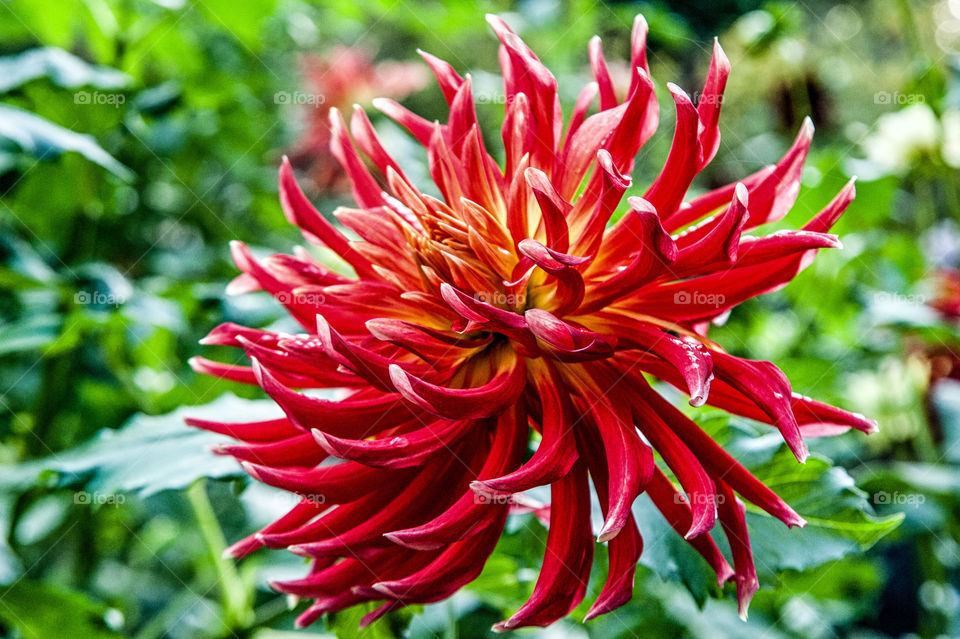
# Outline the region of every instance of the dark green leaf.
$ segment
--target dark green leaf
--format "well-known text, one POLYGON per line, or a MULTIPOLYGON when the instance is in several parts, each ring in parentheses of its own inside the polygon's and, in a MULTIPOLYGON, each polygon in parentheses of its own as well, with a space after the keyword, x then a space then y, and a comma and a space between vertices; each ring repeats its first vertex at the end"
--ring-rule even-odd
POLYGON ((0 591, 0 617, 6 626, 18 629, 24 639, 48 639, 54 637, 71 637, 87 639, 108 639, 121 637, 107 625, 108 620, 112 623, 123 622, 119 612, 112 611, 102 604, 93 601, 81 593, 64 590, 26 580, 21 580, 0 591))

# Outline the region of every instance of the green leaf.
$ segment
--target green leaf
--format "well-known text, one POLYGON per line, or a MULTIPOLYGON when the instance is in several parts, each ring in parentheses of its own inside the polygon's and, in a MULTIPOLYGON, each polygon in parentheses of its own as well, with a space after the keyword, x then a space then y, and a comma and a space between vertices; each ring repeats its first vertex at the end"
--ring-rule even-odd
POLYGON ((943 439, 941 445, 944 460, 956 463, 960 462, 960 420, 960 381, 948 378, 944 378, 932 386, 930 392, 933 408, 937 415, 943 431, 943 439))
MULTIPOLYGON (((902 514, 880 517, 875 515, 865 492, 857 488, 852 477, 843 468, 833 466, 829 460, 814 455, 801 465, 783 443, 781 436, 768 426, 742 419, 731 420, 729 416, 718 411, 699 411, 693 415, 704 430, 809 522, 805 528, 790 528, 747 502, 747 520, 756 564, 762 582, 770 583, 781 570, 802 570, 867 549, 898 526, 903 518, 902 514)), ((664 579, 681 581, 701 605, 709 594, 716 591, 715 577, 705 561, 669 526, 644 494, 635 504, 634 513, 644 539, 644 551, 640 561, 664 579)), ((712 532, 713 537, 729 557, 729 549, 718 525, 712 532)))
POLYGON ((27 580, 21 580, 0 591, 0 617, 6 626, 18 629, 24 639, 46 639, 52 637, 74 637, 88 639, 113 639, 121 636, 108 626, 107 622, 115 623, 123 621, 120 613, 90 599, 78 592, 63 590, 27 580))
POLYGON ((211 23, 225 30, 250 49, 257 50, 262 47, 263 41, 259 36, 264 23, 273 13, 275 5, 275 0, 266 0, 255 3, 237 3, 230 0, 210 0, 199 5, 211 19, 211 23))
POLYGON ((50 345, 58 339, 61 323, 61 318, 55 314, 29 316, 11 324, 0 325, 0 356, 15 353, 36 351, 50 345))
POLYGON ((682 583, 691 594, 699 606, 703 606, 710 594, 718 591, 716 577, 707 563, 682 537, 673 530, 645 493, 634 503, 633 512, 642 536, 644 544, 643 552, 640 558, 640 563, 650 568, 663 580, 682 583))
POLYGON ((92 136, 71 131, 30 112, 7 105, 0 105, 0 144, 5 140, 33 156, 39 159, 55 158, 66 152, 76 152, 125 180, 132 180, 133 173, 102 148, 92 136))
MULTIPOLYGON (((57 280, 57 273, 48 266, 36 249, 29 243, 16 236, 10 228, 0 227, 0 255, 4 264, 0 271, 0 285, 6 285, 12 288, 26 289, 37 283, 52 284, 57 280)), ((4 169, 0 165, 0 174, 4 169)))
POLYGON ((225 421, 248 421, 279 417, 280 411, 272 401, 242 399, 228 393, 206 405, 184 407, 163 416, 137 415, 129 420, 120 430, 104 430, 90 442, 79 447, 38 461, 20 465, 13 473, 7 473, 6 482, 30 483, 44 471, 54 473, 55 484, 73 485, 80 481, 98 497, 133 491, 145 496, 167 489, 184 488, 200 477, 217 478, 242 475, 240 467, 232 457, 216 455, 210 449, 231 439, 187 426, 184 422, 186 416, 225 421))
POLYGON ((881 517, 875 515, 865 492, 857 488, 852 477, 842 468, 833 466, 829 460, 813 455, 803 464, 798 464, 792 454, 784 447, 767 463, 752 470, 757 477, 784 499, 808 522, 807 527, 790 529, 748 503, 748 523, 751 533, 751 541, 758 567, 769 574, 786 569, 801 570, 868 549, 897 527, 903 519, 902 513, 881 517))
POLYGON ((77 88, 83 86, 91 86, 102 89, 111 90, 122 88, 131 83, 132 78, 124 73, 112 68, 92 65, 64 50, 56 47, 43 47, 26 51, 16 55, 0 57, 0 92, 5 92, 38 78, 47 78, 55 85, 66 88, 77 88))
POLYGON ((380 607, 381 602, 373 602, 355 606, 342 611, 335 614, 330 624, 330 628, 338 639, 391 639, 394 635, 389 628, 388 619, 382 618, 362 630, 358 629, 362 617, 380 607))

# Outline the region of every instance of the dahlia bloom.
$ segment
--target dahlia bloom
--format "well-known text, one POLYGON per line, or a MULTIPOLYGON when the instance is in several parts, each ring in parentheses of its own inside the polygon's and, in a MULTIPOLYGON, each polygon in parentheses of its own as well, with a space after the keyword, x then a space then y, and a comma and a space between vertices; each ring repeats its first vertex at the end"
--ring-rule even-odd
POLYGON ((960 319, 960 271, 954 268, 940 267, 933 273, 932 282, 934 294, 928 305, 939 313, 944 320, 954 322, 960 319))
POLYGON ((661 173, 640 196, 625 198, 635 155, 657 128, 658 110, 645 49, 647 24, 638 16, 632 32, 632 82, 623 100, 614 89, 599 39, 590 41, 589 56, 595 81, 585 86, 567 119, 561 113, 556 79, 501 18, 490 17, 500 48, 506 98, 502 163, 493 158, 478 127, 469 77, 462 77, 447 63, 423 52, 450 107, 448 123, 428 122, 388 99, 373 102, 424 145, 439 198, 422 193, 381 145, 363 110, 353 110, 348 128, 338 109, 330 110, 331 150, 350 177, 357 206, 333 214, 360 238, 350 241, 316 210, 298 188, 288 162, 280 167, 281 208, 310 242, 333 250, 355 273, 349 277, 324 267, 302 249, 258 261, 241 242, 231 248, 241 274, 230 287, 235 292, 265 290, 276 297, 303 328, 303 334, 276 333, 224 323, 203 342, 243 348, 251 367, 194 359, 195 370, 259 386, 283 408, 285 418, 251 423, 190 422, 239 440, 219 451, 238 458, 252 478, 303 496, 290 513, 227 550, 237 558, 263 546, 284 548, 313 560, 307 577, 273 584, 277 590, 314 600, 298 623, 363 602, 383 602, 363 623, 408 604, 441 601, 478 576, 513 510, 536 510, 549 524, 544 560, 531 598, 497 629, 552 624, 584 599, 596 543, 607 545, 609 572, 586 617, 607 613, 631 599, 642 540, 630 506, 645 491, 669 523, 712 567, 720 584, 733 579, 742 615, 758 585, 745 519, 744 499, 790 526, 804 526, 804 519, 660 394, 653 381, 676 386, 694 407, 706 404, 777 427, 800 463, 809 455, 803 439, 854 429, 871 432, 875 422, 792 392, 788 379, 773 363, 733 357, 707 337, 707 327, 745 299, 782 287, 810 262, 817 249, 840 246, 828 231, 854 197, 851 183, 801 230, 754 236, 745 232, 783 217, 795 201, 813 129, 808 120, 781 161, 739 181, 685 201, 691 182, 719 146, 718 117, 730 65, 717 44, 698 106, 679 87, 668 85, 678 114, 672 147, 661 173), (520 493, 549 484, 552 503, 539 509, 520 493), (340 401, 317 398, 303 389, 346 388, 340 401), (605 518, 599 531, 590 530, 591 491, 605 518), (721 533, 729 539, 731 566, 712 536, 721 533))
MULTIPOLYGON (((953 339, 939 338, 935 340, 919 335, 909 335, 906 344, 908 354, 917 357, 926 364, 929 370, 929 384, 927 388, 928 409, 934 405, 932 394, 935 384, 944 377, 960 381, 960 345, 953 339)), ((937 318, 946 324, 956 326, 960 320, 960 271, 952 267, 940 266, 932 273, 928 283, 932 294, 926 305, 935 313, 937 318)))
POLYGON ((428 73, 419 65, 402 62, 374 62, 371 55, 359 47, 337 46, 322 54, 305 55, 301 61, 302 76, 311 95, 310 106, 305 111, 307 118, 305 131, 292 155, 294 165, 309 170, 312 180, 320 191, 349 191, 349 181, 340 166, 329 155, 330 138, 329 113, 332 108, 349 109, 355 104, 367 105, 378 96, 390 97, 400 99, 423 88, 428 82, 428 73))

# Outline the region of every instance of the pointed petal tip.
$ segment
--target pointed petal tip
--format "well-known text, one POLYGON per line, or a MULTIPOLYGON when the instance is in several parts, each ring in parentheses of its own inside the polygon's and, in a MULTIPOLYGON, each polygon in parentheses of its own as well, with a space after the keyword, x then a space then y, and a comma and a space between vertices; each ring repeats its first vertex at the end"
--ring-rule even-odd
POLYGON ((667 87, 673 97, 674 101, 679 104, 681 103, 686 104, 688 103, 692 105, 692 101, 688 93, 681 87, 671 82, 667 82, 667 87))
POLYGON ((709 528, 705 529, 703 525, 691 525, 690 529, 683 535, 684 540, 689 541, 709 531, 709 528))
POLYGON ((759 583, 755 576, 752 578, 739 581, 737 585, 738 611, 738 615, 743 621, 747 620, 750 601, 759 588, 759 583))
POLYGON ((724 584, 734 578, 736 574, 732 566, 724 559, 720 570, 717 574, 718 587, 722 588, 724 584))
POLYGON ((390 379, 395 386, 406 385, 408 384, 408 378, 406 372, 397 364, 392 363, 388 365, 388 372, 390 379))
POLYGON ((617 525, 617 522, 605 522, 598 534, 597 539, 597 543, 604 543, 613 539, 619 534, 625 524, 617 525))
POLYGON ((475 480, 470 482, 469 487, 476 495, 492 495, 497 493, 497 491, 491 487, 482 480, 475 480))
POLYGON ((510 631, 514 627, 510 624, 510 620, 506 620, 497 623, 492 626, 491 630, 496 633, 502 633, 510 631))
POLYGON ((244 471, 254 479, 258 481, 263 481, 261 474, 258 469, 256 465, 248 461, 241 461, 240 464, 244 471))
POLYGON ((394 590, 390 582, 379 582, 372 584, 371 588, 377 592, 389 598, 396 599, 401 599, 400 595, 394 590))
POLYGON ((744 205, 748 204, 749 193, 745 185, 741 182, 736 183, 734 196, 744 205))
POLYGON ((322 430, 315 428, 311 428, 310 431, 313 436, 315 441, 322 447, 328 446, 328 440, 326 434, 322 430))
POLYGON ((401 537, 395 532, 389 532, 383 534, 383 538, 384 537, 393 543, 400 546, 406 546, 401 537))

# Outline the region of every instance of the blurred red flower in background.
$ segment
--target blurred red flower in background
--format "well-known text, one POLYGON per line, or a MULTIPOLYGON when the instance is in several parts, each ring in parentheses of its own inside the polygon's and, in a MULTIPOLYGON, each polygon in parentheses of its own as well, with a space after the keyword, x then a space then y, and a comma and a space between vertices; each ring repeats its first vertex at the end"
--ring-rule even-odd
POLYGON ((748 298, 782 287, 810 263, 817 249, 840 246, 828 231, 855 195, 851 183, 801 230, 749 236, 745 232, 782 218, 794 203, 813 132, 808 120, 782 160, 740 181, 684 201, 693 179, 714 156, 719 144, 718 118, 730 64, 717 44, 698 104, 679 88, 668 84, 678 115, 672 146, 662 171, 641 196, 625 198, 636 153, 657 129, 659 111, 646 57, 646 22, 638 16, 632 35, 632 81, 623 100, 613 86, 598 38, 588 48, 595 81, 584 87, 564 127, 555 78, 501 18, 489 18, 498 37, 507 106, 502 132, 505 166, 491 158, 478 127, 470 80, 430 54, 421 54, 434 72, 451 110, 447 124, 428 122, 388 99, 373 104, 407 129, 427 150, 430 172, 443 200, 422 194, 380 144, 363 109, 354 109, 348 130, 338 108, 330 108, 330 149, 350 178, 358 208, 339 208, 334 216, 362 239, 350 242, 315 209, 299 189, 288 162, 280 170, 281 207, 310 242, 333 249, 356 274, 351 278, 324 267, 303 249, 257 261, 242 243, 233 244, 233 256, 242 274, 231 286, 235 293, 263 289, 276 297, 303 327, 303 334, 282 334, 224 323, 203 342, 244 348, 251 367, 194 359, 196 370, 260 386, 284 409, 284 419, 237 424, 192 420, 191 424, 239 439, 220 451, 240 459, 253 478, 303 496, 287 515, 228 550, 236 558, 263 546, 289 549, 314 560, 306 578, 273 584, 278 590, 316 600, 298 620, 305 626, 328 612, 369 601, 384 602, 364 623, 406 604, 441 601, 478 576, 512 509, 529 506, 519 494, 537 486, 550 485, 549 528, 542 568, 529 601, 496 629, 548 624, 569 613, 584 598, 596 542, 607 545, 609 575, 586 618, 613 610, 631 598, 642 541, 630 507, 644 491, 670 524, 711 564, 720 583, 735 579, 741 615, 758 586, 741 497, 792 527, 805 525, 803 519, 650 385, 653 377, 688 393, 691 406, 709 405, 775 426, 801 463, 808 455, 804 438, 857 429, 871 433, 875 422, 794 393, 786 376, 772 363, 733 357, 707 337, 708 325, 748 298), (347 388, 344 399, 332 402, 295 389, 347 388), (591 483, 605 520, 597 532, 590 529, 591 483), (732 567, 712 538, 718 521, 731 549, 732 567), (371 174, 356 147, 377 167, 371 174))
POLYGON ((305 55, 301 60, 301 68, 307 91, 303 96, 306 130, 290 155, 294 166, 308 172, 318 192, 349 192, 349 179, 341 167, 329 154, 331 135, 328 115, 333 107, 347 112, 355 105, 368 106, 376 96, 400 99, 424 87, 428 80, 428 74, 422 65, 402 62, 374 62, 371 53, 357 47, 335 46, 322 55, 317 54, 305 55))

